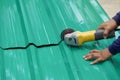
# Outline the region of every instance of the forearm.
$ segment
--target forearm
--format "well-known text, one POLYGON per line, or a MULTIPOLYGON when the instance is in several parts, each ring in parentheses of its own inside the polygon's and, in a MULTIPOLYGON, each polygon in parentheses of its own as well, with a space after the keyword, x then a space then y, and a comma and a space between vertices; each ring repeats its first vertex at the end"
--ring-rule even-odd
POLYGON ((119 27, 120 24, 120 12, 118 12, 113 18, 116 22, 119 27))

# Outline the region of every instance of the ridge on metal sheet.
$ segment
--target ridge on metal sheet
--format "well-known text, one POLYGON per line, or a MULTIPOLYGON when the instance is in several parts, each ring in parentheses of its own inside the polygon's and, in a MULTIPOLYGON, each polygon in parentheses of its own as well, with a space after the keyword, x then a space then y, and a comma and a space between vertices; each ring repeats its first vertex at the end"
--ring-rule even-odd
POLYGON ((82 56, 86 54, 91 50, 94 49, 98 49, 100 50, 107 47, 111 44, 114 39, 104 40, 99 41, 99 45, 96 45, 96 42, 93 42, 87 43, 81 47, 73 47, 65 46, 67 45, 63 42, 59 45, 50 47, 36 48, 35 46, 41 45, 45 44, 56 43, 60 40, 60 35, 61 31, 69 27, 79 31, 86 31, 95 29, 103 22, 110 19, 108 17, 97 1, 98 0, 8 0, 1 0, 0 3, 0 17, 1 15, 0 22, 0 43, 1 47, 6 48, 13 46, 25 46, 30 43, 30 46, 25 49, 18 49, 2 50, 0 49, 0 80, 120 80, 120 70, 119 59, 120 55, 117 55, 113 58, 102 63, 101 63, 94 65, 90 65, 90 61, 85 61, 82 56))

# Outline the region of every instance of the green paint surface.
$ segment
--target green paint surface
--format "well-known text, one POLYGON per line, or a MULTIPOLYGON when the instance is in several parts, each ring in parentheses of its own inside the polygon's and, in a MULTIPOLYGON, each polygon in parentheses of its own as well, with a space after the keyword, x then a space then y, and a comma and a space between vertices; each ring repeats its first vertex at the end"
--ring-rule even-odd
MULTIPOLYGON (((82 32, 97 29, 100 24, 109 19, 107 15, 96 0, 8 0, 1 0, 0 3, 0 46, 1 48, 18 47, 24 47, 28 44, 30 43, 34 43, 36 45, 41 45, 53 43, 58 43, 60 40, 60 35, 62 31, 66 28, 72 28, 74 29, 82 32)), ((103 49, 109 46, 115 39, 114 37, 113 39, 109 39, 97 41, 88 42, 79 47, 72 47, 65 45, 64 41, 60 44, 61 45, 38 48, 32 45, 25 49, 5 50, 0 49, 0 80, 120 80, 120 56, 119 54, 113 57, 113 58, 101 63, 94 65, 90 65, 90 61, 84 61, 83 56, 93 49, 103 49), (100 43, 97 46, 96 43, 100 43)), ((118 34, 118 32, 116 36, 120 35, 118 34)))

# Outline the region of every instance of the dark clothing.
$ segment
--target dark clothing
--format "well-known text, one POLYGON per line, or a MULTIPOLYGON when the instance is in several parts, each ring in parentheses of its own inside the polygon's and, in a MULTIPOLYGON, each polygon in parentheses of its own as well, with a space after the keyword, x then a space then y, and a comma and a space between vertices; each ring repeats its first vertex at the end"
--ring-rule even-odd
MULTIPOLYGON (((113 42, 109 47, 109 51, 114 55, 118 53, 120 53, 120 37, 119 35, 118 39, 113 42)), ((116 14, 117 15, 112 18, 116 21, 116 22, 119 27, 120 23, 120 12, 116 14)))
POLYGON ((114 55, 120 52, 120 37, 119 35, 118 39, 113 42, 109 47, 109 51, 114 55))
POLYGON ((120 12, 119 12, 116 14, 117 15, 112 18, 116 21, 116 22, 119 27, 120 23, 120 12))

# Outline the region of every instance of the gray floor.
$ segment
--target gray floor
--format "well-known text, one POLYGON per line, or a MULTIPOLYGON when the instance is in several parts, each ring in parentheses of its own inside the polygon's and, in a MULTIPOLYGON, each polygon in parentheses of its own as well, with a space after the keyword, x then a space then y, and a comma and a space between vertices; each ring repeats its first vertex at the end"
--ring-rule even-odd
POLYGON ((109 16, 112 17, 118 12, 120 11, 120 0, 98 0, 101 5, 109 16))

